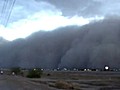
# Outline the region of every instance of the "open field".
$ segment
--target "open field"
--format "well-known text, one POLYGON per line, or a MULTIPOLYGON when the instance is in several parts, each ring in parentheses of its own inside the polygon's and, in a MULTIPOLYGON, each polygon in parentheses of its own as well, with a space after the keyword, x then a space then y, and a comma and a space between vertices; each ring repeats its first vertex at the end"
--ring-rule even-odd
POLYGON ((20 76, 16 76, 4 75, 0 75, 0 90, 57 90, 51 87, 47 87, 49 86, 43 84, 39 84, 32 82, 28 79, 20 76))
POLYGON ((103 72, 99 71, 97 72, 93 71, 95 72, 91 72, 75 71, 45 71, 41 79, 30 79, 33 81, 38 83, 42 83, 52 87, 63 89, 63 88, 69 90, 120 90, 120 72, 107 72, 109 71, 103 72))
POLYGON ((0 75, 0 90, 120 90, 120 72, 107 72, 109 71, 103 72, 97 71, 92 72, 76 71, 44 71, 44 72, 41 78, 40 79, 36 79, 34 78, 30 79, 25 77, 18 76, 6 75, 0 75))

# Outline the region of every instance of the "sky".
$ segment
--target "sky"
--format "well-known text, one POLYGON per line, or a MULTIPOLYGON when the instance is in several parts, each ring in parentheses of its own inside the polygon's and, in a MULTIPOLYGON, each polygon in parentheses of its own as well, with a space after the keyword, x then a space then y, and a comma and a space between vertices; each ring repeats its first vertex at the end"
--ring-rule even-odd
POLYGON ((81 26, 89 23, 95 21, 101 20, 108 16, 119 16, 120 14, 120 0, 16 0, 15 4, 12 11, 8 22, 6 27, 5 25, 7 18, 8 13, 9 15, 9 9, 11 5, 11 1, 15 1, 13 0, 8 0, 8 3, 6 8, 3 12, 3 8, 4 2, 6 0, 1 0, 0 3, 0 37, 2 37, 6 39, 11 41, 18 38, 24 38, 35 32, 42 30, 49 31, 53 30, 57 28, 66 26, 71 25, 76 25, 81 26))

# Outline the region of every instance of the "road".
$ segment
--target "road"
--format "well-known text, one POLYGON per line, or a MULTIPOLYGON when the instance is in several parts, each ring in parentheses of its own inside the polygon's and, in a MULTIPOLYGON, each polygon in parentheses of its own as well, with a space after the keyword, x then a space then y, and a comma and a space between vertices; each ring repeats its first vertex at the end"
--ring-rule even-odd
POLYGON ((32 82, 28 79, 26 78, 15 76, 1 75, 0 76, 0 90, 57 90, 46 85, 41 84, 32 82))

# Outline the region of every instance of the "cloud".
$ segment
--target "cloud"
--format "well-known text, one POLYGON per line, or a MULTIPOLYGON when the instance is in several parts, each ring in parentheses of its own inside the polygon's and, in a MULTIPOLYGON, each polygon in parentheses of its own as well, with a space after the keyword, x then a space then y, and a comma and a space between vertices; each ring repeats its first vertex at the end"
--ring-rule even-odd
POLYGON ((20 2, 21 1, 16 2, 16 5, 14 9, 12 14, 10 23, 8 24, 6 28, 5 27, 1 25, 0 36, 1 36, 8 40, 13 40, 17 38, 24 38, 28 36, 34 32, 41 30, 47 30, 45 31, 53 30, 59 27, 63 27, 69 25, 79 25, 79 26, 87 24, 92 21, 95 20, 99 20, 104 18, 102 17, 97 17, 97 15, 94 19, 94 17, 88 18, 84 18, 76 15, 72 17, 66 17, 62 15, 62 11, 61 11, 55 7, 56 6, 50 4, 47 2, 36 2, 33 0, 30 1, 32 2, 28 2, 27 5, 31 3, 37 5, 32 7, 33 6, 26 6, 26 3, 20 2), (37 8, 40 7, 39 9, 37 8), (32 9, 34 10, 31 10, 32 9))
POLYGON ((68 0, 62 0, 58 2, 59 1, 53 0, 45 0, 48 2, 60 9, 63 13, 64 16, 72 16, 77 15, 85 17, 93 17, 99 14, 100 14, 100 9, 102 5, 101 6, 101 2, 97 2, 93 0, 69 0, 69 2, 68 4, 68 0))
POLYGON ((39 31, 31 35, 25 39, 18 39, 13 41, 6 44, 1 45, 0 52, 0 61, 1 67, 10 67, 19 66, 25 68, 35 67, 52 69, 55 68, 71 68, 69 69, 76 68, 98 68, 103 69, 105 65, 111 66, 109 67, 112 68, 120 68, 120 64, 119 66, 120 60, 120 26, 119 28, 120 21, 120 17, 111 17, 106 19, 85 25, 80 27, 78 26, 69 26, 56 29, 57 30, 47 32, 43 31, 39 31))
POLYGON ((93 0, 102 4, 101 10, 101 14, 104 15, 120 15, 120 1, 118 0, 93 0))
POLYGON ((0 36, 1 36, 8 40, 13 40, 13 41, 9 43, 5 44, 2 43, 0 50, 0 61, 1 67, 10 67, 14 66, 29 67, 53 68, 59 67, 62 68, 66 67, 69 68, 103 68, 106 64, 113 68, 120 68, 120 46, 119 40, 120 36, 120 30, 119 26, 120 22, 119 17, 120 9, 119 5, 120 1, 106 0, 76 0, 78 1, 73 0, 69 0, 69 4, 67 0, 62 0, 58 1, 54 0, 39 0, 41 1, 35 0, 17 0, 7 27, 0 25, 0 36), (76 25, 73 27, 65 27, 69 25, 76 25), (19 39, 15 40, 13 39, 20 38, 24 38, 27 37, 26 39, 19 39), (45 30, 49 32, 39 31, 45 30), (38 33, 31 34, 36 31, 38 33), (110 15, 112 17, 107 17, 110 15))
MULTIPOLYGON (((69 25, 79 25, 79 26, 87 24, 95 20, 99 20, 104 19, 105 15, 107 18, 107 16, 112 15, 112 16, 117 15, 119 16, 120 12, 120 1, 118 0, 115 1, 111 0, 107 1, 101 0, 79 0, 73 1, 75 0, 69 0, 69 2, 68 4, 68 0, 63 0, 59 1, 53 0, 17 0, 14 8, 13 9, 9 22, 7 26, 7 27, 0 25, 0 36, 1 36, 8 40, 13 40, 17 38, 24 38, 28 36, 34 32, 41 30, 47 30, 45 31, 53 30, 59 27, 63 27, 69 25)), ((2 19, 0 19, 4 21, 5 19, 6 18, 2 19)), ((0 5, 2 6, 2 2, 0 5)))
POLYGON ((118 0, 78 0, 72 1, 74 0, 69 0, 69 2, 68 4, 68 0, 62 0, 59 2, 55 0, 45 0, 48 2, 54 5, 58 8, 63 12, 63 15, 68 16, 72 16, 77 15, 85 17, 93 17, 97 15, 98 16, 104 16, 112 14, 113 15, 117 15, 115 14, 119 15, 120 13, 120 1, 118 0))

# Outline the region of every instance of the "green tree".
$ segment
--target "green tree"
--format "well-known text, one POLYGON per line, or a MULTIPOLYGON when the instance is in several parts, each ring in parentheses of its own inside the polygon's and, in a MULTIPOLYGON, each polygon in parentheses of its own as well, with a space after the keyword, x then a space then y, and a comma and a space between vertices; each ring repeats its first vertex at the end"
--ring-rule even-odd
POLYGON ((21 69, 18 67, 13 67, 15 68, 11 68, 11 72, 14 72, 16 75, 21 74, 21 69))
POLYGON ((41 76, 43 72, 41 69, 33 69, 29 70, 27 77, 30 78, 41 78, 41 76))

